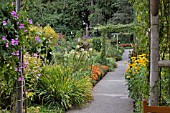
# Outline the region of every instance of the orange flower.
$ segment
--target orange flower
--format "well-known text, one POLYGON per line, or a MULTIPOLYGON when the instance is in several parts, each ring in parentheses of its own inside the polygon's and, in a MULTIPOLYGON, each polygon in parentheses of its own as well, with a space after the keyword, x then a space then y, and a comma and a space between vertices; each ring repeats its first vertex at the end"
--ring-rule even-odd
MULTIPOLYGON (((103 65, 105 66, 96 65, 91 67, 92 68, 92 72, 93 76, 92 75, 92 80, 97 80, 99 76, 100 76, 104 75, 104 71, 105 69, 107 71, 109 69, 108 66, 103 65), (104 70, 103 70, 103 69, 104 69, 104 70)), ((91 66, 87 67, 90 68, 90 67, 91 66)))

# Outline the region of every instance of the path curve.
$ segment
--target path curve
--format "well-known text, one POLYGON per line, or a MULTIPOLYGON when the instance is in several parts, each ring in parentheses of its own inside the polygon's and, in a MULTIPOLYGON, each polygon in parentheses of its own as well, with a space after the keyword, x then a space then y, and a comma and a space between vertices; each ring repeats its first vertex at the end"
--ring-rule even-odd
POLYGON ((125 80, 125 77, 122 75, 124 74, 127 67, 124 63, 126 61, 127 63, 128 59, 128 56, 130 49, 126 49, 124 53, 123 54, 123 60, 117 62, 118 66, 118 68, 116 68, 114 72, 108 72, 104 78, 100 81, 97 84, 93 89, 94 101, 93 101, 81 109, 73 109, 66 112, 68 113, 133 113, 133 103, 132 99, 128 98, 128 92, 125 80))

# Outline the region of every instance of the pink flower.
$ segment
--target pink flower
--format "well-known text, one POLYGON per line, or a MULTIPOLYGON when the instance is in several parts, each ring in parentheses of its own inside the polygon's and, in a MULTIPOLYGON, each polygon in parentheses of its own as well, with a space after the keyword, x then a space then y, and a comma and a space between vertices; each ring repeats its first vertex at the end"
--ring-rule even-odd
POLYGON ((12 55, 15 55, 15 52, 12 52, 12 55))
POLYGON ((24 30, 24 32, 27 32, 29 30, 24 30))
POLYGON ((21 29, 24 28, 24 24, 20 24, 19 28, 21 29))
POLYGON ((12 4, 13 7, 15 3, 14 2, 10 3, 12 4))
POLYGON ((12 46, 17 45, 18 45, 18 38, 14 39, 11 39, 11 45, 14 45, 12 46))
POLYGON ((37 74, 38 77, 42 76, 40 75, 42 74, 37 74))
POLYGON ((35 52, 33 55, 33 57, 37 57, 38 56, 35 52))
POLYGON ((7 42, 6 45, 7 49, 9 46, 7 42))
POLYGON ((2 36, 2 40, 6 40, 6 37, 4 36, 2 36))
POLYGON ((24 81, 24 77, 18 77, 18 81, 24 81))
POLYGON ((27 61, 24 63, 27 65, 30 63, 27 61))
POLYGON ((36 35, 35 40, 38 42, 40 42, 40 38, 37 36, 36 35))
POLYGON ((5 26, 7 25, 7 22, 4 20, 3 22, 2 20, 3 26, 5 26))
POLYGON ((33 24, 33 22, 31 18, 29 21, 30 24, 33 24))
POLYGON ((26 64, 24 63, 22 63, 21 68, 26 68, 26 64))
POLYGON ((18 18, 19 14, 18 16, 17 13, 14 11, 12 11, 11 14, 14 18, 18 18))

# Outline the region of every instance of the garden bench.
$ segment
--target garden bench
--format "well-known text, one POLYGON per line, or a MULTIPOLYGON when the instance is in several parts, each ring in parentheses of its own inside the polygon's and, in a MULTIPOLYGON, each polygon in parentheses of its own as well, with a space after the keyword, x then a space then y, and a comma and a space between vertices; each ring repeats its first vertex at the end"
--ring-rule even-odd
POLYGON ((143 113, 149 113, 147 112, 156 113, 170 113, 170 107, 160 106, 149 106, 148 107, 147 102, 145 99, 142 103, 143 111, 143 113))

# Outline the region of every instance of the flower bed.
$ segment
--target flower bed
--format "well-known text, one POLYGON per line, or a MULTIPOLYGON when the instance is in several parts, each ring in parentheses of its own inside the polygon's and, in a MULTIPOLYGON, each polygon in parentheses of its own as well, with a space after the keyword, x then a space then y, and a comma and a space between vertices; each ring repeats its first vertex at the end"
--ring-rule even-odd
POLYGON ((93 73, 92 78, 93 85, 94 85, 103 78, 106 73, 109 69, 108 66, 102 65, 104 66, 96 65, 94 66, 92 66, 92 75, 93 73))
POLYGON ((148 59, 146 58, 146 54, 141 54, 143 55, 139 55, 136 57, 131 57, 130 62, 128 65, 128 68, 126 70, 125 77, 127 82, 129 93, 129 97, 130 97, 134 100, 135 110, 136 112, 140 112, 142 108, 142 103, 141 103, 143 98, 146 99, 148 99, 149 94, 149 90, 148 75, 148 68, 147 70, 148 59))

